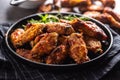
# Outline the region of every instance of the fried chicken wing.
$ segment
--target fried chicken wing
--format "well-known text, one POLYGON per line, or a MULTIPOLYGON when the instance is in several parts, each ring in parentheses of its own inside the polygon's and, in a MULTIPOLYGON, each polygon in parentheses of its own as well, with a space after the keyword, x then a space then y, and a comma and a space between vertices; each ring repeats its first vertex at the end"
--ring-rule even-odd
POLYGON ((13 32, 12 33, 10 37, 11 38, 11 42, 12 42, 14 47, 16 48, 16 41, 19 37, 21 35, 25 32, 24 31, 22 28, 19 28, 17 29, 13 32))
POLYGON ((102 54, 103 53, 102 46, 101 42, 98 40, 94 38, 87 36, 85 36, 84 39, 85 42, 88 50, 93 52, 94 53, 98 53, 102 54))
POLYGON ((30 50, 24 49, 17 49, 16 51, 20 56, 24 57, 33 61, 39 62, 43 62, 43 61, 39 56, 37 57, 33 57, 31 53, 30 54, 30 50))
POLYGON ((91 4, 91 0, 61 0, 61 3, 62 7, 74 7, 80 5, 78 6, 86 5, 90 5, 91 4))
POLYGON ((91 7, 92 3, 92 0, 83 0, 78 6, 79 11, 82 12, 82 13, 87 11, 90 5, 91 7))
POLYGON ((25 31, 31 27, 32 27, 32 23, 26 23, 28 24, 24 25, 24 29, 25 31))
POLYGON ((43 34, 36 36, 35 39, 30 42, 30 44, 32 48, 39 42, 41 38, 45 36, 47 34, 43 34))
POLYGON ((95 11, 102 12, 104 8, 103 6, 93 5, 95 4, 88 6, 86 11, 95 11))
POLYGON ((97 11, 87 11, 82 15, 92 17, 93 18, 97 16, 101 15, 101 13, 97 11))
POLYGON ((108 21, 107 16, 106 14, 101 14, 100 12, 94 11, 88 11, 83 14, 83 15, 91 17, 96 19, 104 23, 109 23, 109 19, 108 21))
POLYGON ((59 45, 61 46, 56 47, 47 58, 46 61, 47 64, 57 64, 62 63, 65 59, 67 55, 66 46, 64 45, 59 45))
POLYGON ((120 22, 116 20, 113 16, 107 13, 102 13, 104 14, 101 14, 97 16, 93 16, 93 18, 94 18, 102 22, 102 23, 109 24, 112 26, 115 26, 116 28, 120 28, 120 22))
POLYGON ((53 8, 53 4, 42 4, 44 5, 40 5, 38 12, 50 12, 53 8))
POLYGON ((58 20, 62 23, 65 23, 70 24, 70 21, 62 19, 58 20))
POLYGON ((98 39, 102 40, 106 40, 107 38, 107 36, 103 30, 94 23, 90 21, 83 21, 77 18, 76 18, 70 22, 76 31, 77 30, 82 30, 84 34, 86 34, 92 37, 96 37, 98 39))
POLYGON ((108 7, 113 8, 115 7, 115 0, 100 0, 102 3, 104 7, 108 7))
POLYGON ((77 33, 72 33, 69 38, 68 41, 68 42, 70 46, 70 53, 69 54, 72 59, 74 59, 75 62, 79 64, 89 60, 88 56, 87 55, 88 51, 86 47, 86 45, 83 39, 82 32, 81 34, 77 33))
POLYGON ((33 25, 28 29, 21 35, 17 38, 15 45, 17 46, 21 46, 26 43, 30 41, 38 35, 42 33, 42 31, 45 26, 44 24, 40 23, 33 23, 35 24, 31 24, 33 25))
POLYGON ((61 35, 63 36, 59 36, 58 39, 58 44, 62 44, 66 45, 68 40, 69 36, 67 36, 61 35))
POLYGON ((45 54, 49 54, 51 51, 52 50, 56 47, 57 43, 58 34, 55 32, 51 33, 46 33, 44 34, 45 36, 41 38, 39 42, 32 48, 31 53, 32 54, 35 56, 43 56, 45 54))
POLYGON ((46 24, 47 30, 47 32, 57 32, 59 34, 64 34, 68 35, 74 32, 75 32, 71 25, 70 24, 62 23, 48 23, 46 24))
POLYGON ((111 15, 116 21, 120 22, 120 15, 114 12, 111 8, 108 7, 104 8, 104 9, 103 13, 107 13, 111 15))
POLYGON ((111 26, 115 26, 116 28, 120 28, 120 22, 119 22, 114 19, 112 15, 105 13, 103 14, 106 15, 108 21, 111 26))

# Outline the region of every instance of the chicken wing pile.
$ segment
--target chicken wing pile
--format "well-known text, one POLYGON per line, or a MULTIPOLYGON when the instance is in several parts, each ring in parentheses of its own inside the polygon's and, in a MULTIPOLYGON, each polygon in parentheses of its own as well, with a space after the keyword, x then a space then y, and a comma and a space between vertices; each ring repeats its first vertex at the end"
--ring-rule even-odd
POLYGON ((79 64, 83 63, 90 60, 90 58, 88 55, 90 51, 93 54, 101 54, 104 52, 102 48, 102 44, 101 41, 103 40, 107 40, 108 38, 104 31, 98 26, 93 22, 89 21, 84 21, 78 18, 74 18, 74 19, 70 21, 68 20, 59 20, 59 22, 37 23, 30 23, 26 24, 24 28, 18 28, 14 30, 11 34, 10 39, 11 37, 11 41, 17 53, 23 57, 25 57, 25 58, 33 61, 38 62, 49 64, 58 64, 71 63, 71 62, 79 64), (72 61, 68 61, 69 58, 72 61))

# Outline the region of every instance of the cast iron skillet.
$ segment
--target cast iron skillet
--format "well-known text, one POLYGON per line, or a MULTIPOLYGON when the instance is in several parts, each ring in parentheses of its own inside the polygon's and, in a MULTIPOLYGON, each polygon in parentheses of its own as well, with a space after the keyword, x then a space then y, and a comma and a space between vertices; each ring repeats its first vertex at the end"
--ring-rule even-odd
MULTIPOLYGON (((108 45, 102 44, 103 46, 104 53, 96 57, 94 57, 89 61, 85 62, 81 64, 74 64, 76 63, 70 64, 48 64, 35 62, 27 59, 21 56, 16 53, 14 48, 10 40, 10 36, 13 31, 18 28, 22 27, 22 25, 26 24, 28 20, 32 19, 31 18, 35 19, 39 19, 38 15, 39 14, 46 14, 46 13, 38 13, 38 14, 34 14, 23 18, 18 21, 11 26, 7 32, 5 40, 8 48, 10 50, 12 55, 15 56, 16 59, 18 59, 18 61, 22 62, 26 62, 24 63, 29 64, 36 67, 41 67, 47 69, 69 69, 73 68, 71 69, 78 67, 87 65, 87 66, 92 63, 96 62, 96 61, 101 59, 102 58, 107 54, 111 47, 113 42, 113 37, 110 31, 105 25, 98 21, 92 18, 90 18, 90 22, 91 21, 95 23, 102 29, 103 29, 106 34, 107 34, 108 38, 107 43, 108 41, 108 45)), ((82 16, 81 14, 73 13, 61 13, 61 15, 68 15, 72 14, 70 15, 82 16)), ((47 13, 48 14, 50 14, 55 15, 59 13, 55 13, 51 12, 53 13, 47 13)))

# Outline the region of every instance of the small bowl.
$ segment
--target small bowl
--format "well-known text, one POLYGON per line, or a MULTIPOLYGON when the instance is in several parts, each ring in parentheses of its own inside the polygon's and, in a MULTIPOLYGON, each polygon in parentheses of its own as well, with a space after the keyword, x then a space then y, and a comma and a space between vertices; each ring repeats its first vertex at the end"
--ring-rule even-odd
POLYGON ((36 8, 40 5, 44 3, 46 0, 11 0, 10 4, 14 6, 16 6, 27 9, 32 9, 36 8))
MULTIPOLYGON (((100 60, 100 62, 102 62, 101 59, 107 54, 111 47, 113 42, 113 37, 111 32, 105 25, 98 21, 92 18, 90 18, 90 22, 91 21, 95 23, 105 32, 108 37, 107 41, 108 43, 108 45, 107 46, 103 45, 104 51, 104 53, 94 58, 89 61, 87 61, 81 64, 71 63, 73 64, 48 64, 35 62, 25 58, 16 53, 14 48, 10 40, 10 36, 12 32, 16 29, 21 27, 22 25, 27 23, 27 21, 33 18, 34 19, 39 19, 38 15, 43 14, 50 14, 55 15, 59 13, 37 13, 39 14, 34 14, 23 18, 18 21, 11 26, 7 32, 5 40, 8 48, 12 53, 10 54, 13 54, 15 57, 16 58, 23 61, 20 62, 25 62, 33 66, 37 67, 41 67, 47 69, 45 68, 50 69, 71 69, 82 66, 89 65, 92 63, 96 62, 96 61, 100 60)), ((61 13, 61 15, 70 15, 81 16, 79 17, 83 16, 81 14, 73 13, 61 13)))

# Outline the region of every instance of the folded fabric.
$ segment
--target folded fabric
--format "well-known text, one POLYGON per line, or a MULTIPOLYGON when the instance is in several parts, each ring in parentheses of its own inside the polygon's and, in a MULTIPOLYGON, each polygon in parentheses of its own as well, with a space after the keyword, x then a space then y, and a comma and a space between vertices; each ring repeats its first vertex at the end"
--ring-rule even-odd
POLYGON ((60 72, 54 71, 45 71, 41 69, 36 68, 20 63, 12 56, 10 51, 8 50, 6 45, 5 42, 4 38, 5 34, 8 29, 10 25, 1 25, 0 28, 0 65, 1 63, 0 70, 0 80, 2 79, 3 80, 97 80, 101 78, 111 70, 120 59, 120 50, 119 52, 120 46, 119 47, 120 43, 120 38, 119 34, 118 34, 108 26, 108 27, 111 31, 113 35, 114 39, 112 47, 110 50, 105 56, 106 59, 100 63, 95 64, 87 67, 88 68, 78 69, 74 71, 71 70, 63 72, 61 71, 62 72, 58 71, 60 72))

